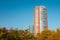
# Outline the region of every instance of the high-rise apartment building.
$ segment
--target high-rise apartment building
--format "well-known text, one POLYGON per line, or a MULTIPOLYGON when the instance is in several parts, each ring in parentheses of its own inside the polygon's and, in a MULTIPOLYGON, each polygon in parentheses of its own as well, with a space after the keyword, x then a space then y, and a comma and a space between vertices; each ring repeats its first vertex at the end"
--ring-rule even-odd
POLYGON ((48 25, 47 16, 47 10, 45 6, 36 6, 36 7, 34 11, 34 35, 38 35, 37 34, 42 32, 44 30, 48 29, 48 25))

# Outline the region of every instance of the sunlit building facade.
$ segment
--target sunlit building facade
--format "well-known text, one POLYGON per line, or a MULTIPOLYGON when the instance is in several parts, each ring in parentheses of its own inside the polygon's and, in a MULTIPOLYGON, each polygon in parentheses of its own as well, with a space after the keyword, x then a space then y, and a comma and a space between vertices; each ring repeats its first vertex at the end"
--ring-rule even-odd
POLYGON ((47 17, 48 19, 47 14, 47 10, 45 6, 36 6, 36 7, 34 11, 34 35, 38 35, 37 34, 42 32, 44 30, 48 29, 48 24, 47 17))

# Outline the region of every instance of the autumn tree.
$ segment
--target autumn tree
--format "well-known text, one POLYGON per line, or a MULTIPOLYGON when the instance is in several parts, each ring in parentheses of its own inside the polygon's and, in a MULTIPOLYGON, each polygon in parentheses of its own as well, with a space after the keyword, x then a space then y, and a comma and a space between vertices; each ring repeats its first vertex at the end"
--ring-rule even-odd
POLYGON ((39 34, 38 35, 38 40, 48 40, 48 38, 50 35, 54 33, 54 31, 49 30, 45 30, 43 31, 39 34))

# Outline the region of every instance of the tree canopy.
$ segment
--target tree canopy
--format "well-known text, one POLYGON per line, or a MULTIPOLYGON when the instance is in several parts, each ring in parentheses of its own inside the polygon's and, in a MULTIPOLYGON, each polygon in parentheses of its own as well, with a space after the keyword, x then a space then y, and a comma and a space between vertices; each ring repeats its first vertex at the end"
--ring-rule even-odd
POLYGON ((5 28, 0 28, 0 40, 60 40, 60 30, 52 31, 54 30, 45 30, 40 33, 37 34, 35 38, 34 35, 26 30, 16 30, 12 29, 8 30, 5 28))

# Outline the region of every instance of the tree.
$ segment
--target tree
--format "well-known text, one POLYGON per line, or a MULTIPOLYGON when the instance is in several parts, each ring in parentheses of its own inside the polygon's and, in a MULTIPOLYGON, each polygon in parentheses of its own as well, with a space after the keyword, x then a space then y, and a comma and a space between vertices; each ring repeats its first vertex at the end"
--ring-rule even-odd
POLYGON ((56 39, 59 40, 60 40, 60 30, 57 30, 56 35, 56 39))
POLYGON ((54 33, 54 31, 49 30, 45 30, 43 31, 39 34, 38 35, 38 40, 48 40, 48 38, 50 35, 54 33))
POLYGON ((52 34, 48 37, 48 40, 56 40, 56 33, 54 33, 52 34))

